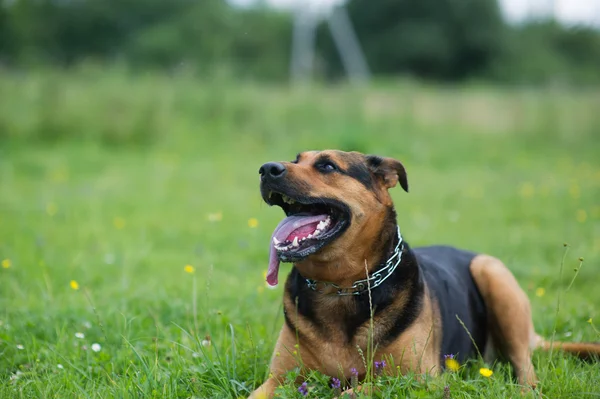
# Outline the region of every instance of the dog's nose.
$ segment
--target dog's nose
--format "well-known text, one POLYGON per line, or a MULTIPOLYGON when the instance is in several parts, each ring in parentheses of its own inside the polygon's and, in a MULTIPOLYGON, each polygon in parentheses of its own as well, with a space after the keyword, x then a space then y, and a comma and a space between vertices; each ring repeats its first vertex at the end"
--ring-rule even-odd
POLYGON ((262 180, 270 178, 270 179, 274 179, 282 177, 286 174, 287 170, 285 166, 281 163, 275 162, 266 163, 260 167, 259 172, 262 180))

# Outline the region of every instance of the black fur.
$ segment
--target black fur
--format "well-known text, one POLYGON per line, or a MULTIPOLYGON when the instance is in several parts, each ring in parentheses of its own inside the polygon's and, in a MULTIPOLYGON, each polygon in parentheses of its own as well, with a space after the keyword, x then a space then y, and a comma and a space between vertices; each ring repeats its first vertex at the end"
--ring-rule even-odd
MULTIPOLYGON (((390 342, 406 329, 416 318, 421 311, 424 288, 417 263, 409 248, 405 242, 401 263, 393 274, 378 287, 371 291, 371 299, 375 316, 384 311, 402 291, 407 290, 406 294, 410 298, 403 311, 396 316, 396 321, 388 333, 384 334, 383 339, 377 344, 384 345, 390 342)), ((286 283, 286 293, 294 304, 297 300, 297 309, 298 313, 309 320, 321 334, 327 335, 327 326, 315 315, 314 302, 317 293, 309 288, 305 280, 294 266, 286 283)), ((370 306, 368 292, 359 295, 347 297, 355 304, 355 311, 347 313, 344 318, 342 326, 336 326, 345 332, 347 342, 351 342, 358 328, 365 324, 370 319, 370 306)), ((377 249, 382 254, 377 270, 384 266, 387 259, 392 253, 397 243, 395 214, 392 207, 381 231, 378 243, 385 242, 384 246, 377 249)), ((291 329, 296 329, 292 322, 286 314, 286 322, 291 329)))
POLYGON ((398 177, 398 181, 401 187, 407 192, 409 191, 408 181, 405 168, 399 161, 392 159, 388 158, 387 160, 379 156, 373 155, 367 155, 366 158, 367 164, 374 175, 383 178, 385 178, 386 173, 389 173, 390 170, 394 170, 398 177))
MULTIPOLYGON (((387 309, 398 295, 407 295, 408 301, 400 313, 395 315, 395 320, 390 329, 382 335, 376 345, 385 346, 391 343, 411 325, 421 312, 426 284, 434 302, 439 309, 442 323, 442 341, 440 359, 444 365, 444 355, 452 354, 461 362, 473 357, 484 350, 487 337, 487 312, 482 298, 470 273, 469 266, 476 254, 450 247, 438 246, 411 249, 405 241, 403 245, 402 261, 394 273, 382 284, 370 292, 375 315, 379 314, 387 309)), ((349 297, 355 306, 355 311, 347 313, 343 318, 342 325, 332 326, 317 317, 314 303, 317 293, 308 287, 305 280, 294 266, 286 284, 286 291, 293 303, 297 301, 297 312, 312 323, 320 334, 327 336, 328 328, 340 328, 345 333, 347 342, 351 342, 358 328, 369 321, 370 313, 368 293, 349 297)), ((373 248, 383 254, 379 263, 381 268, 397 244, 395 213, 391 207, 378 241, 387 243, 382 247, 373 248)), ((296 330, 293 322, 286 313, 286 322, 291 329, 296 330)))
POLYGON ((341 171, 346 175, 355 179, 365 186, 369 191, 374 191, 373 180, 371 171, 366 167, 364 163, 358 163, 356 164, 351 164, 346 171, 341 171))
POLYGON ((414 253, 419 263, 421 272, 431 293, 438 304, 442 321, 443 331, 441 353, 442 361, 444 355, 454 355, 461 363, 470 358, 476 357, 477 351, 471 339, 471 336, 479 352, 483 355, 487 337, 487 311, 483 300, 470 272, 470 263, 477 254, 447 246, 428 246, 430 247, 415 248, 414 253))
MULTIPOLYGON (((325 333, 326 331, 320 320, 316 316, 314 310, 314 299, 316 292, 309 288, 304 277, 303 278, 295 267, 293 267, 287 279, 285 289, 285 295, 289 295, 291 302, 296 305, 298 314, 299 314, 311 321, 316 329, 322 333, 325 333)), ((285 320, 288 326, 296 333, 296 328, 284 308, 285 320)))

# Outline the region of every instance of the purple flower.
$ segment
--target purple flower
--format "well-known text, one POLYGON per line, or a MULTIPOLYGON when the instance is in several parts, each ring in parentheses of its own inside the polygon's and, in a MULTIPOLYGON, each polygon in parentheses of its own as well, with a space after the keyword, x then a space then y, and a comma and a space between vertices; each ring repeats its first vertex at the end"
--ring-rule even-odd
POLYGON ((374 363, 375 369, 376 371, 380 371, 387 366, 385 360, 381 360, 383 361, 375 361, 374 363))
POLYGON ((443 399, 450 399, 451 397, 450 387, 447 384, 445 387, 444 385, 443 395, 443 399))
POLYGON ((334 377, 333 376, 331 384, 331 388, 335 389, 339 389, 341 388, 341 384, 340 380, 334 377))
POLYGON ((305 382, 303 382, 298 389, 299 392, 304 396, 306 396, 308 394, 308 390, 307 383, 305 382))
POLYGON ((446 354, 448 355, 444 355, 444 359, 446 360, 447 359, 454 359, 454 355, 452 354, 446 354))
POLYGON ((351 373, 351 377, 350 382, 353 389, 357 388, 358 384, 358 372, 356 368, 352 368, 350 371, 351 373))

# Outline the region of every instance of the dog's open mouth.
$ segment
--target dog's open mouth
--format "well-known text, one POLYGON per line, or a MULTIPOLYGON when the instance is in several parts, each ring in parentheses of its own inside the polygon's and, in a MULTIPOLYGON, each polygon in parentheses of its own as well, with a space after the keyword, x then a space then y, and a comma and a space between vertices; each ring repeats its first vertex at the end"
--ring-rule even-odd
POLYGON ((270 255, 269 270, 267 276, 267 282, 272 285, 277 284, 277 278, 280 261, 287 262, 299 261, 314 253, 337 238, 348 226, 350 222, 350 213, 346 205, 338 201, 320 198, 291 197, 285 194, 269 191, 265 199, 269 205, 276 205, 281 207, 287 215, 274 230, 270 247, 270 255))

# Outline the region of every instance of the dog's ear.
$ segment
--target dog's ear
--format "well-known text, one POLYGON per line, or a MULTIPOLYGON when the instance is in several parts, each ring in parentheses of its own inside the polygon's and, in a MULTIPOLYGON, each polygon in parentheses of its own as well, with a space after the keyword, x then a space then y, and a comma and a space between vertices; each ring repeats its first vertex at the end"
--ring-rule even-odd
POLYGON ((398 161, 392 158, 382 157, 374 155, 366 155, 366 161, 367 165, 373 174, 383 182, 384 186, 388 189, 394 187, 399 183, 404 190, 408 193, 408 186, 407 175, 404 166, 398 161))

